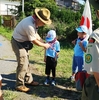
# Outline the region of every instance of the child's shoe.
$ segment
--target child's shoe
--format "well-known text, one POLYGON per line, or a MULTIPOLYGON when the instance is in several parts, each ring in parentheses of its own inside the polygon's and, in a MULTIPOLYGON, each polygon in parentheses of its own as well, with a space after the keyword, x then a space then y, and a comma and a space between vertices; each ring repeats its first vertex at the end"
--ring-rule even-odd
POLYGON ((45 83, 44 81, 44 85, 49 85, 50 83, 50 79, 46 78, 45 83))
POLYGON ((75 75, 71 76, 71 81, 75 81, 75 76, 73 76, 75 75))
POLYGON ((51 85, 53 86, 57 85, 56 84, 55 80, 52 80, 51 85))

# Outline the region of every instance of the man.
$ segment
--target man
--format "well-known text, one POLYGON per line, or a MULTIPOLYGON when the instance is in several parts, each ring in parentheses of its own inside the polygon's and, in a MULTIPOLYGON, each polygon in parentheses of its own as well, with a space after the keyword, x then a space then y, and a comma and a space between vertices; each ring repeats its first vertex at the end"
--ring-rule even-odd
MULTIPOLYGON (((89 0, 90 4, 94 7, 96 11, 96 15, 99 20, 99 0, 89 0)), ((90 38, 94 38, 97 43, 98 43, 97 45, 98 47, 99 42, 99 40, 97 40, 99 37, 99 28, 98 28, 95 30, 94 31, 90 37, 90 38)), ((98 69, 97 67, 96 70, 94 70, 93 71, 94 76, 96 80, 96 82, 99 88, 99 69, 98 71, 99 68, 98 69)), ((96 55, 99 55, 98 51, 96 52, 97 54, 96 55)), ((95 69, 95 68, 96 67, 95 66, 93 66, 94 68, 92 69, 95 69)), ((96 65, 98 64, 95 63, 95 65, 96 65)), ((98 66, 96 66, 99 67, 99 64, 98 66)), ((97 56, 95 56, 95 57, 96 57, 97 56)), ((99 61, 99 60, 98 59, 98 61, 99 61)), ((99 48, 98 48, 98 49, 99 49, 99 48)))
POLYGON ((30 43, 32 43, 45 48, 46 49, 50 47, 51 46, 47 43, 43 43, 43 41, 37 32, 37 28, 41 26, 44 26, 46 24, 50 25, 51 23, 50 15, 50 11, 48 9, 44 8, 37 8, 36 7, 34 16, 31 16, 27 17, 20 22, 19 23, 14 30, 11 42, 12 44, 13 52, 14 50, 17 60, 18 64, 16 74, 16 90, 23 91, 21 92, 26 92, 30 90, 30 89, 25 86, 25 84, 32 85, 37 85, 40 83, 33 81, 33 79, 31 72, 30 74, 29 67, 29 59, 28 50, 32 48, 32 44, 30 43))

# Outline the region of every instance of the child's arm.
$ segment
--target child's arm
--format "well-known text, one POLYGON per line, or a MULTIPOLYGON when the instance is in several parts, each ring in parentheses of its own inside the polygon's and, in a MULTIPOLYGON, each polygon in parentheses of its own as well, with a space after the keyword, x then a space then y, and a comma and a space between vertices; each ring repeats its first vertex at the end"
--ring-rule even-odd
POLYGON ((58 40, 56 44, 55 55, 55 59, 56 61, 59 55, 60 49, 60 44, 58 40))
POLYGON ((72 45, 73 43, 75 46, 77 39, 76 39, 72 41, 72 45))
POLYGON ((60 51, 56 52, 56 56, 58 57, 59 53, 59 52, 60 51))
POLYGON ((59 51, 56 51, 55 57, 55 61, 56 61, 59 55, 59 51))
POLYGON ((82 42, 79 42, 79 45, 84 52, 86 52, 87 49, 83 46, 82 42))

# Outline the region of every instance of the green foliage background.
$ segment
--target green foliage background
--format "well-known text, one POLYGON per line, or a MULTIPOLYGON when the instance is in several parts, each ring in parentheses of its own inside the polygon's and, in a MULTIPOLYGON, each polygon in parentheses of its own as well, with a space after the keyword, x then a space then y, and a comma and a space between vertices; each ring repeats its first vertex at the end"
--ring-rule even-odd
MULTIPOLYGON (((70 41, 76 38, 77 36, 75 29, 75 28, 79 26, 80 21, 84 8, 84 6, 81 6, 81 9, 79 11, 75 11, 71 9, 57 6, 55 1, 53 0, 25 0, 24 7, 25 16, 28 16, 33 15, 34 11, 35 8, 38 7, 45 7, 49 9, 51 13, 51 18, 53 22, 51 25, 52 26, 47 26, 41 27, 38 31, 41 36, 44 37, 48 30, 53 29, 55 29, 57 33, 59 39, 63 40, 70 41)), ((94 9, 91 6, 92 10, 92 15, 93 23, 94 25, 93 30, 99 26, 99 22, 96 17, 94 9)), ((22 5, 18 7, 18 12, 17 12, 19 17, 22 16, 22 5)))

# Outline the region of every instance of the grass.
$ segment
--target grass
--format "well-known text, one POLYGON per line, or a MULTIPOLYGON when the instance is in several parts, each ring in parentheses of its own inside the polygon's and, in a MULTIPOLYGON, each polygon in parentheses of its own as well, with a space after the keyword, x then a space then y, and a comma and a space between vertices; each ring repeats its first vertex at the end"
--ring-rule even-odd
MULTIPOLYGON (((72 60, 73 50, 70 48, 66 49, 65 48, 61 49, 58 60, 57 69, 57 77, 61 77, 66 78, 70 76, 71 74, 71 70, 72 60)), ((41 70, 43 72, 44 71, 44 67, 45 65, 43 61, 44 61, 44 49, 42 52, 42 48, 37 46, 33 46, 35 47, 30 51, 30 61, 33 62, 31 61, 37 62, 33 64, 39 69, 40 72, 41 70)))
MULTIPOLYGON (((66 78, 70 76, 71 74, 72 59, 73 52, 73 48, 71 44, 63 42, 60 42, 61 48, 61 49, 58 60, 57 71, 57 76, 60 77, 65 77, 66 78)), ((30 62, 32 63, 33 62, 37 62, 33 65, 38 66, 38 68, 41 72, 42 68, 42 67, 46 66, 45 65, 43 61, 44 55, 44 49, 41 47, 37 47, 39 46, 34 45, 33 49, 30 51, 30 62)), ((12 35, 13 31, 14 30, 9 30, 8 28, 4 28, 2 25, 0 28, 0 34, 5 37, 9 40, 11 40, 12 35)))
POLYGON ((4 100, 15 100, 13 99, 17 97, 16 93, 12 92, 14 91, 8 90, 6 91, 4 91, 4 100))
MULTIPOLYGON (((74 95, 78 95, 74 90, 74 83, 70 82, 71 81, 67 79, 71 76, 72 57, 73 55, 73 48, 71 44, 64 42, 60 42, 61 46, 61 50, 59 55, 57 69, 56 74, 56 78, 58 86, 54 87, 48 86, 50 87, 46 87, 42 85, 43 81, 44 82, 46 74, 45 76, 45 64, 43 60, 44 60, 44 51, 42 47, 39 47, 35 45, 34 46, 32 50, 30 50, 30 57, 31 71, 33 71, 34 79, 40 82, 41 84, 39 87, 33 87, 32 95, 34 99, 35 98, 36 98, 44 96, 47 98, 43 100, 62 100, 59 98, 66 98, 66 96, 69 98, 71 97, 74 98, 78 97, 74 95)), ((6 29, 2 27, 0 27, 0 34, 7 38, 9 41, 11 38, 13 30, 8 30, 6 27, 6 29)), ((12 92, 14 91, 11 90, 7 90, 4 94, 4 96, 5 100, 14 100, 18 95, 12 92)), ((65 99, 67 100, 71 100, 73 99, 65 99)), ((18 98, 17 100, 19 100, 18 98)))
POLYGON ((0 26, 0 34, 5 37, 9 40, 11 39, 12 34, 13 30, 9 30, 9 28, 5 28, 2 26, 0 26))

